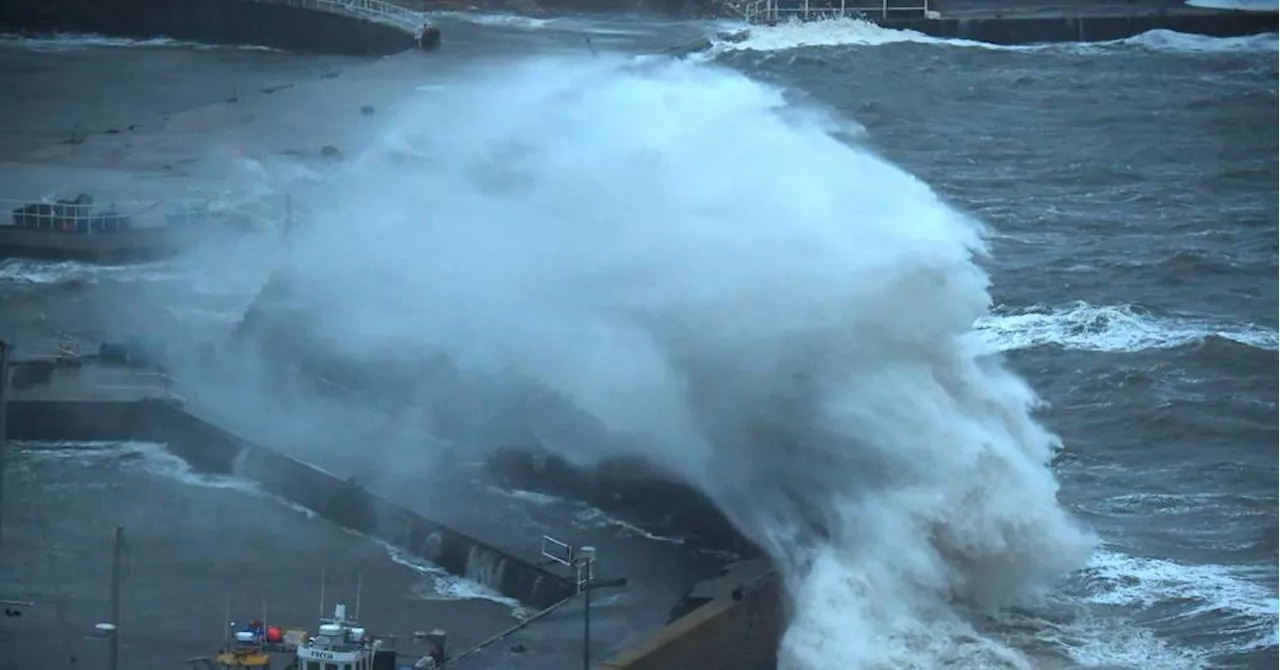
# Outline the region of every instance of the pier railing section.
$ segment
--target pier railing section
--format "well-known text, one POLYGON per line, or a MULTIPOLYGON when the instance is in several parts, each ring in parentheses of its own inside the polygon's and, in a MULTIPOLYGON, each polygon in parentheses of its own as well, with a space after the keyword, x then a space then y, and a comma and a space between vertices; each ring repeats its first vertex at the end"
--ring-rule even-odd
POLYGON ((879 20, 910 16, 925 18, 936 16, 927 0, 814 0, 729 0, 725 6, 750 24, 772 24, 793 21, 815 21, 841 18, 879 20))
POLYGON ((383 0, 254 0, 260 2, 299 7, 324 12, 352 16, 403 29, 417 37, 421 37, 421 33, 428 22, 424 14, 383 0))
POLYGON ((107 234, 131 231, 177 228, 217 223, 239 223, 248 228, 288 218, 289 196, 240 201, 216 196, 158 200, 99 200, 84 194, 72 198, 53 200, 25 200, 0 198, 0 230, 24 230, 74 234, 107 234))

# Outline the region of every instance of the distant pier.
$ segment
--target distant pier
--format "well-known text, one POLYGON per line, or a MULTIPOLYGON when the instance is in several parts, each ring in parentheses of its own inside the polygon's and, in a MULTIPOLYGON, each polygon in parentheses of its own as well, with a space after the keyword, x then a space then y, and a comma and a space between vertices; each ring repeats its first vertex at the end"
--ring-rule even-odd
POLYGON ((35 32, 87 32, 126 38, 164 37, 213 44, 254 45, 294 51, 360 56, 382 56, 413 49, 434 49, 439 45, 440 33, 423 14, 384 0, 115 0, 109 3, 96 0, 0 0, 0 27, 35 32))
POLYGON ((770 25, 786 22, 844 18, 868 20, 886 28, 916 31, 933 37, 964 39, 1004 45, 1058 42, 1093 42, 1121 39, 1157 29, 1215 37, 1236 37, 1277 32, 1277 12, 1215 9, 1192 7, 1178 0, 1089 1, 1052 3, 1011 0, 814 0, 729 0, 727 10, 754 25, 770 25))

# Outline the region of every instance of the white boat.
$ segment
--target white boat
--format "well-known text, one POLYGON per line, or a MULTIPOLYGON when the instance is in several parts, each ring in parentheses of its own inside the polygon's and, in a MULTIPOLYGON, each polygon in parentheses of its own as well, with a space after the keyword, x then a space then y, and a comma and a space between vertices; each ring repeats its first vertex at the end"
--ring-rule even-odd
POLYGON ((321 620, 316 634, 297 647, 296 657, 298 670, 380 670, 384 667, 394 668, 395 660, 394 647, 385 644, 384 640, 372 637, 353 617, 348 618, 345 604, 337 604, 335 608, 333 617, 321 620))

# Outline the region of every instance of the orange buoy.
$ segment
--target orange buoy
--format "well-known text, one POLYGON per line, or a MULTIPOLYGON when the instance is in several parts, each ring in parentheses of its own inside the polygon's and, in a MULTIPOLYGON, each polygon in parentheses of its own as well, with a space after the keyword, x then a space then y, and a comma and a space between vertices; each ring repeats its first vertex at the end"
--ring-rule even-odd
POLYGON ((266 631, 266 639, 268 642, 277 643, 282 641, 282 631, 277 627, 268 627, 266 631))

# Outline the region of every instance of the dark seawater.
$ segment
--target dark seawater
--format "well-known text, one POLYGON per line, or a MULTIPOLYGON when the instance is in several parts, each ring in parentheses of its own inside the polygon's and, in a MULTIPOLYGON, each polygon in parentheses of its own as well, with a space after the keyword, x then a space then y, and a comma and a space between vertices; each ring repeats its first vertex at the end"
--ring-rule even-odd
MULTIPOLYGON (((1065 580, 1059 613, 1066 623, 1032 637, 1076 666, 1148 668, 1273 668, 1277 660, 1277 285, 1277 87, 1276 36, 1219 41, 1158 33, 1113 44, 1001 49, 915 39, 858 26, 832 25, 784 29, 715 55, 714 60, 833 110, 850 122, 850 134, 933 186, 952 204, 991 225, 993 314, 977 325, 1047 400, 1044 419, 1065 441, 1057 466, 1063 502, 1100 535, 1103 543, 1087 569, 1065 580)), ((108 100, 100 108, 77 108, 43 131, 10 132, 5 144, 25 149, 66 127, 119 124, 214 103, 223 89, 319 79, 325 71, 359 64, 267 52, 89 45, 61 51, 12 41, 0 46, 0 84, 42 91, 2 118, 31 118, 83 86, 108 100), (113 85, 151 103, 111 104, 113 85), (145 63, 144 76, 107 78, 145 63)), ((47 346, 56 331, 93 332, 143 321, 168 334, 216 332, 234 322, 266 271, 174 264, 104 270, 74 265, 0 261, 0 329, 32 350, 47 346)), ((443 52, 441 61, 584 49, 584 36, 594 25, 593 46, 635 52, 657 49, 712 28, 623 22, 565 24, 488 19, 489 26, 460 27, 456 53, 443 52)), ((415 84, 419 75, 395 69, 390 79, 415 84)))

